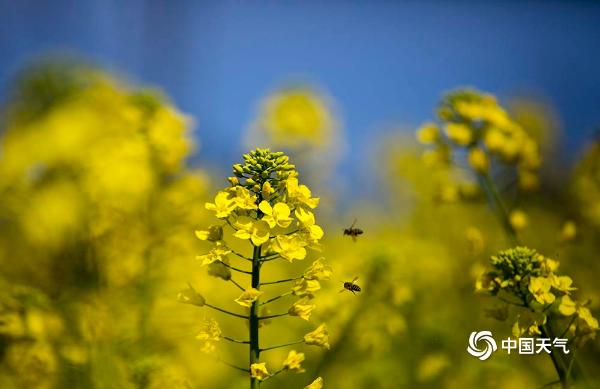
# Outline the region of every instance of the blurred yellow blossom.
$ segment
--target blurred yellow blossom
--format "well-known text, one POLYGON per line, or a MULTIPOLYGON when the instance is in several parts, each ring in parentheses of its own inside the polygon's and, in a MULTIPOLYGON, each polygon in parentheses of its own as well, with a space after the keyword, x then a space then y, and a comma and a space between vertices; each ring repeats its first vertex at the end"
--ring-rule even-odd
POLYGON ((258 298, 263 292, 260 291, 254 288, 248 288, 234 301, 241 305, 247 307, 251 307, 252 303, 258 299, 258 298))
POLYGON ((304 336, 304 340, 306 344, 319 346, 328 349, 330 348, 329 341, 327 326, 324 324, 322 324, 313 331, 309 333, 304 336))
POLYGON ((293 372, 301 373, 305 371, 301 366, 301 364, 305 359, 304 353, 299 353, 292 349, 283 363, 283 368, 286 370, 295 371, 293 372))
POLYGON ((311 384, 307 385, 304 389, 322 389, 323 387, 323 379, 320 377, 316 378, 311 384))
POLYGON ((309 304, 310 300, 306 297, 297 301, 289 308, 288 313, 292 316, 298 316, 304 320, 308 321, 312 312, 317 305, 309 304))
POLYGON ((250 365, 250 373, 252 377, 256 378, 261 381, 268 377, 270 375, 266 367, 266 363, 255 363, 250 365))

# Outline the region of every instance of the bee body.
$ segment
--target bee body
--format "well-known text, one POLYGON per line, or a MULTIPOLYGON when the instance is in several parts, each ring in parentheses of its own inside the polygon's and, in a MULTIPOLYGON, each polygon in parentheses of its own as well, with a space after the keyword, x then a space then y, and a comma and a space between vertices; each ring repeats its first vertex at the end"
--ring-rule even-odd
POLYGON ((357 294, 354 292, 361 292, 361 290, 360 286, 357 285, 356 282, 358 279, 358 277, 355 277, 352 282, 344 282, 343 285, 343 289, 339 292, 341 293, 347 290, 353 293, 353 294, 357 294))
POLYGON ((353 241, 355 241, 358 236, 363 234, 364 232, 362 229, 355 227, 356 221, 356 219, 349 228, 345 228, 342 235, 347 236, 345 235, 352 237, 353 241))

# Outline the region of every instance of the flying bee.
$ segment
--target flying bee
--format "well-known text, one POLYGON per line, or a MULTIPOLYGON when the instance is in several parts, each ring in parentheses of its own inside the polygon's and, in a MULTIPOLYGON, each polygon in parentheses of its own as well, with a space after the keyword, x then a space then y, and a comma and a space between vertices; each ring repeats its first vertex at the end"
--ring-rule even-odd
POLYGON ((362 229, 354 227, 357 221, 356 218, 353 223, 349 228, 345 228, 342 235, 347 236, 345 235, 351 236, 353 241, 355 241, 358 236, 363 234, 364 232, 362 229))
POLYGON ((360 286, 357 285, 356 282, 358 279, 358 277, 356 277, 350 282, 344 282, 343 285, 343 289, 338 293, 341 293, 347 290, 353 293, 353 294, 357 294, 354 292, 361 292, 361 290, 360 286))

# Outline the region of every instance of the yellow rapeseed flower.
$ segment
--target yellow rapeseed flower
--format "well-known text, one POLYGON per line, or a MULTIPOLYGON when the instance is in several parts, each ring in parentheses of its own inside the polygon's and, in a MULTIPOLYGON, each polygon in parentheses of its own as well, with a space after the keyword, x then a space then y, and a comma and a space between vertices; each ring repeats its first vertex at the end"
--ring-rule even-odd
POLYGON ((215 197, 214 203, 206 203, 205 206, 207 210, 211 210, 216 212, 216 217, 221 219, 223 218, 227 218, 236 206, 235 202, 230 198, 230 194, 225 191, 219 191, 215 197))
POLYGON ((326 324, 322 324, 311 332, 305 335, 304 338, 305 343, 309 345, 314 345, 328 349, 330 348, 328 336, 328 332, 326 324))
POLYGON ((251 240, 254 245, 259 246, 267 242, 270 237, 270 230, 269 225, 266 221, 262 220, 255 221, 247 216, 239 216, 232 224, 238 229, 234 234, 235 237, 245 240, 251 240))
POLYGON ((296 281, 295 285, 291 288, 294 295, 301 297, 306 296, 312 297, 316 291, 320 290, 321 286, 318 280, 314 279, 310 280, 309 279, 301 278, 300 280, 296 281))
POLYGON ((422 125, 416 132, 416 136, 418 141, 423 144, 430 144, 435 143, 438 139, 439 141, 440 133, 439 127, 434 123, 430 122, 422 125))
POLYGON ((512 227, 515 231, 519 231, 524 229, 527 227, 528 223, 528 218, 526 213, 520 210, 517 209, 510 212, 509 219, 509 221, 512 227))
POLYGON ((305 371, 301 366, 301 364, 305 359, 304 353, 299 353, 292 349, 283 363, 283 367, 285 370, 294 371, 298 373, 301 373, 305 371))
POLYGON ((276 204, 272 207, 268 202, 263 200, 259 205, 259 209, 264 213, 262 220, 268 223, 271 228, 278 226, 283 228, 287 228, 291 224, 292 220, 290 216, 291 211, 288 205, 284 203, 280 202, 276 204))
POLYGON ((485 174, 489 171, 489 167, 490 163, 486 153, 480 148, 474 147, 469 150, 468 159, 470 166, 477 172, 481 174, 485 174))
POLYGON ((238 298, 234 300, 234 301, 243 306, 247 307, 251 307, 253 302, 255 302, 258 298, 263 292, 260 291, 254 288, 247 288, 238 298))
POLYGON ((319 258, 314 261, 310 267, 305 270, 303 277, 308 280, 329 280, 332 273, 332 269, 324 264, 324 258, 319 258))
POLYGON ((287 193, 290 200, 309 206, 311 208, 315 208, 318 206, 320 199, 318 198, 312 198, 310 189, 305 185, 299 185, 297 177, 291 177, 286 180, 287 193))
POLYGON ((307 254, 306 250, 304 246, 305 244, 296 233, 292 235, 278 235, 273 241, 271 245, 271 249, 282 257, 286 259, 291 262, 294 260, 301 260, 305 258, 307 254))
POLYGON ((266 364, 264 363, 255 363, 250 366, 250 372, 252 377, 256 378, 261 381, 268 377, 270 375, 268 371, 267 372, 266 364))
POLYGON ((312 312, 317 305, 309 304, 310 299, 306 297, 297 301, 289 308, 288 313, 292 316, 298 316, 304 320, 308 321, 312 312))
POLYGON ((311 384, 307 385, 304 389, 322 389, 323 387, 323 379, 320 377, 316 378, 311 384))
POLYGON ((207 254, 196 256, 197 260, 201 261, 202 266, 208 265, 215 262, 219 261, 223 261, 231 251, 225 244, 219 241, 207 254))
POLYGON ((455 143, 462 146, 466 146, 470 144, 473 140, 473 136, 472 131, 467 125, 460 123, 448 123, 445 127, 445 131, 449 139, 455 143))
POLYGON ((550 292, 552 285, 552 279, 545 277, 531 277, 528 287, 529 290, 532 294, 537 302, 541 304, 549 304, 555 301, 555 295, 550 292))

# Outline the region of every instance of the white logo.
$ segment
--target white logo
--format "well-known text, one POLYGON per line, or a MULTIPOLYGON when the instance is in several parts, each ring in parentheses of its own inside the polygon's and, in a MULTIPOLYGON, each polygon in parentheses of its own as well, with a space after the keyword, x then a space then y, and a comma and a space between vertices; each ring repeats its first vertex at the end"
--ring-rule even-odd
POLYGON ((467 349, 468 353, 478 358, 483 361, 489 358, 493 352, 497 351, 497 346, 495 340, 493 339, 491 331, 481 331, 479 332, 471 332, 469 339, 469 345, 467 349), (485 348, 481 349, 477 346, 480 341, 485 342, 485 348))

